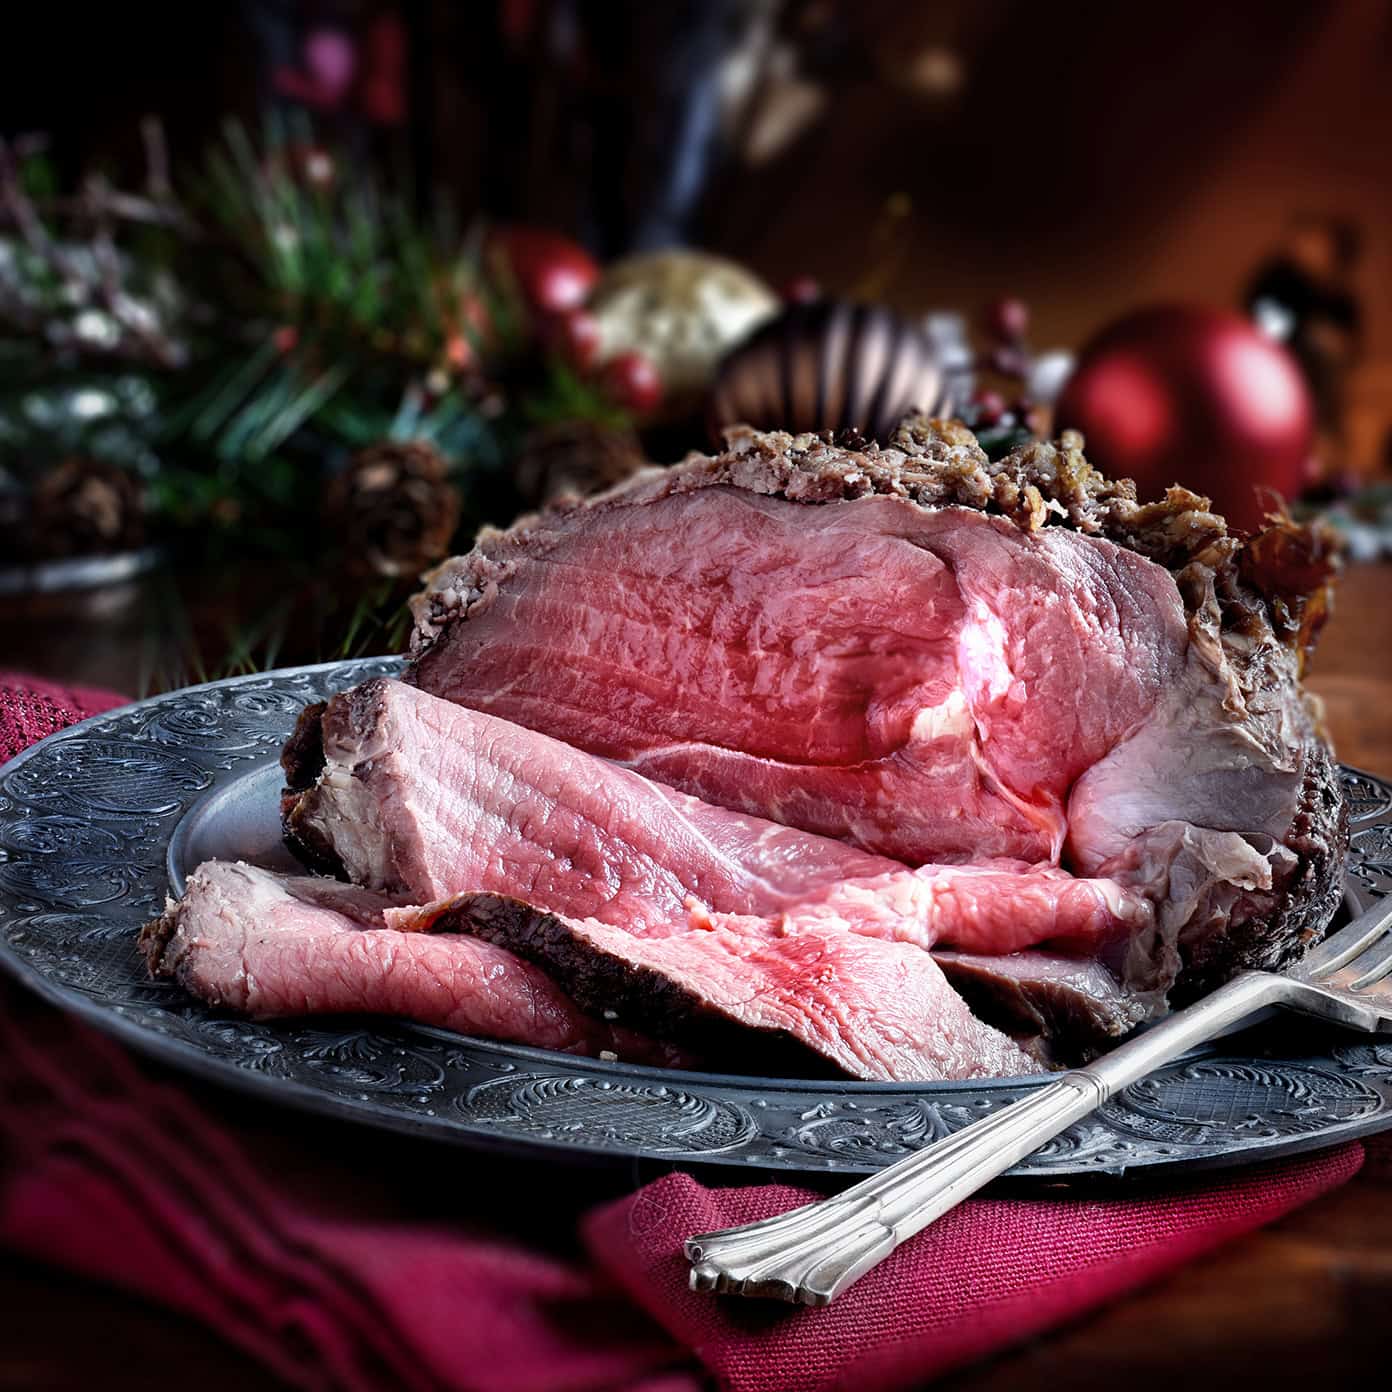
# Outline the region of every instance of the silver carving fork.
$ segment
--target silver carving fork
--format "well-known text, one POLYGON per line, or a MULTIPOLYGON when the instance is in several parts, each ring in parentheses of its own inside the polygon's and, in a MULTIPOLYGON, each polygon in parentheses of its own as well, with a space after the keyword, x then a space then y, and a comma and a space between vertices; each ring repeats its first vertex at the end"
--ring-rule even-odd
POLYGON ((1287 973, 1245 971, 1191 1007, 1172 1015, 1087 1066, 1073 1070, 997 1112, 923 1148, 832 1197, 763 1221, 691 1237, 685 1245, 692 1289, 773 1298, 815 1306, 827 1304, 900 1245, 971 1194, 1146 1074, 1270 1006, 1285 1006, 1361 1031, 1392 1029, 1392 896, 1386 897, 1326 941, 1287 973))

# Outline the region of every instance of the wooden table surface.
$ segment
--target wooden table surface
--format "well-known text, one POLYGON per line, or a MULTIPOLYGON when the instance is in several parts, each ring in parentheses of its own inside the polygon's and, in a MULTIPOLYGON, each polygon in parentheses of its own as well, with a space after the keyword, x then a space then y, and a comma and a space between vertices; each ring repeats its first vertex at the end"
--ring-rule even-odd
MULTIPOLYGON (((1392 1162, 1369 1166, 1350 1184, 1261 1232, 1240 1240, 1137 1294, 938 1383, 952 1392, 1009 1392, 1022 1387, 1171 1392, 1174 1387, 1250 1383, 1268 1389, 1348 1386, 1385 1375, 1392 1333, 1392 1162)), ((261 1368, 199 1327, 139 1301, 26 1261, 0 1256, 0 1392, 101 1386, 105 1391, 195 1387, 200 1392, 253 1392, 280 1387, 261 1368)), ((159 590, 146 586, 83 601, 0 601, 0 665, 28 667, 57 679, 136 689, 160 661, 159 645, 171 641, 159 590)), ((1362 565, 1348 573, 1308 684, 1326 703, 1327 721, 1342 760, 1392 776, 1392 565, 1362 565)), ((288 1162, 312 1166, 322 1137, 285 1141, 288 1162)), ((284 650, 285 662, 323 654, 284 650)), ((256 587, 231 585, 226 592, 249 593, 256 587)))

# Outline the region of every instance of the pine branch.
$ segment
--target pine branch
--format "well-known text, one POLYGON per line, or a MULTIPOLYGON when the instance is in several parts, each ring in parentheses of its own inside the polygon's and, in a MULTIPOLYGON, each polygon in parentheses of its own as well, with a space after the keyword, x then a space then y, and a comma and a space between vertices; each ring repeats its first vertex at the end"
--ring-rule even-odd
POLYGON ((306 421, 346 383, 351 375, 352 367, 344 362, 328 369, 295 396, 268 422, 247 447, 247 456, 252 460, 263 459, 279 446, 302 424, 306 421))

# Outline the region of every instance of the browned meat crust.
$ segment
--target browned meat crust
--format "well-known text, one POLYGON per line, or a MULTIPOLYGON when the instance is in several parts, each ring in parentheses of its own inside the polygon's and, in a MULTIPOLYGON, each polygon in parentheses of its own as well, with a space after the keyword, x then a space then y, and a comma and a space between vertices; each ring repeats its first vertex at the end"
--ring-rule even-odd
POLYGON ((1145 999, 1124 989, 1101 963, 1091 958, 1076 960, 1041 950, 994 956, 939 950, 933 953, 954 989, 965 999, 973 1014, 1008 1034, 1027 1053, 1049 1067, 1084 1064, 1147 1017, 1145 999))
MULTIPOLYGON (((1261 619, 1293 637, 1312 610, 1323 614, 1338 558, 1327 533, 1281 520, 1251 540, 1232 533, 1203 497, 1174 486, 1160 503, 1138 504, 1131 480, 1108 480, 1085 460, 1082 435, 1068 431, 1057 442, 1031 441, 993 464, 962 423, 910 416, 885 444, 851 448, 819 436, 736 428, 726 433, 727 450, 713 457, 694 453, 676 467, 646 469, 601 496, 557 506, 551 513, 632 506, 696 489, 724 485, 814 505, 876 494, 900 496, 926 507, 961 506, 1006 516, 1028 532, 1055 524, 1106 538, 1179 573, 1194 561, 1223 576, 1219 597, 1249 622, 1261 619)), ((485 527, 473 552, 443 563, 411 605, 416 622, 411 655, 421 658, 458 610, 489 602, 510 569, 510 553, 526 545, 533 519, 524 518, 505 532, 485 527)))
POLYGON ((138 935, 137 944, 151 976, 169 975, 164 960, 165 951, 177 927, 179 904, 169 901, 160 916, 143 925, 138 935))
POLYGON ((280 810, 283 835, 287 845, 305 865, 317 871, 343 878, 344 870, 340 860, 326 840, 306 822, 305 814, 314 797, 314 786, 325 765, 323 724, 328 703, 318 702, 304 708, 279 757, 286 781, 281 797, 280 810))
POLYGON ((327 707, 324 701, 306 706, 301 712, 295 727, 282 750, 280 763, 285 775, 287 791, 302 791, 311 787, 324 768, 325 758, 323 743, 322 720, 327 707))

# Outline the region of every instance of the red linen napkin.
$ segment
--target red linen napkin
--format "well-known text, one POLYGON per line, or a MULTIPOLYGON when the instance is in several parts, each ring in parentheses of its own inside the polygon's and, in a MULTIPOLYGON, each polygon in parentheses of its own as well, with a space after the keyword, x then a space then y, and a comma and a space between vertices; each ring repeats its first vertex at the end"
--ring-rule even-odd
POLYGON ((687 1289, 683 1237, 767 1217, 817 1197, 812 1191, 781 1185, 711 1191, 678 1173, 587 1216, 584 1227, 591 1250, 633 1297, 727 1384, 744 1392, 817 1392, 840 1387, 865 1392, 911 1387, 1100 1305, 1251 1229, 1264 1225, 1352 1177, 1362 1164, 1361 1147, 1350 1145, 1292 1162, 1277 1163, 1176 1186, 1164 1195, 1132 1199, 968 1200, 897 1251, 827 1309, 795 1312, 755 1302, 716 1301, 687 1289))
MULTIPOLYGON (((674 1173, 582 1215, 582 1181, 558 1166, 541 1180, 464 1152, 371 1136, 342 1124, 290 1117, 176 1080, 10 985, 0 989, 0 1245, 143 1296, 203 1322, 293 1386, 308 1389, 438 1389, 474 1392, 693 1392, 713 1378, 738 1392, 905 1388, 1079 1314, 1301 1205, 1352 1177, 1363 1159, 1359 1145, 1174 1186, 1158 1197, 973 1199, 912 1241, 825 1311, 717 1299, 688 1292, 681 1243, 688 1234, 769 1215, 814 1196, 783 1185, 718 1190, 674 1173), (578 1225, 584 1248, 556 1229, 578 1225)), ((0 758, 75 719, 119 703, 118 697, 0 674, 0 758)))
POLYGON ((125 703, 125 698, 116 693, 84 687, 63 686, 34 677, 0 670, 0 763, 6 761, 31 744, 78 721, 125 703))

